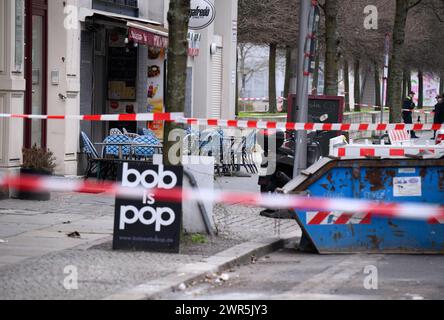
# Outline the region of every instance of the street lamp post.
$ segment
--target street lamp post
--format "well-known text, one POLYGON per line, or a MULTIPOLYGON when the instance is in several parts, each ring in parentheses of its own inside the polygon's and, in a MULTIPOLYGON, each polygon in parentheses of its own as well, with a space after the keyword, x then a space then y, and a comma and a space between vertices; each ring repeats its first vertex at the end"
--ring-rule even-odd
MULTIPOLYGON (((319 10, 317 1, 307 0, 301 0, 300 7, 299 34, 298 57, 297 90, 297 105, 292 115, 292 122, 308 123, 308 89, 310 73, 313 69, 314 60, 316 48, 316 42, 315 38, 319 21, 319 10)), ((307 131, 299 131, 296 133, 295 148, 294 170, 293 177, 295 177, 307 168, 307 131)))

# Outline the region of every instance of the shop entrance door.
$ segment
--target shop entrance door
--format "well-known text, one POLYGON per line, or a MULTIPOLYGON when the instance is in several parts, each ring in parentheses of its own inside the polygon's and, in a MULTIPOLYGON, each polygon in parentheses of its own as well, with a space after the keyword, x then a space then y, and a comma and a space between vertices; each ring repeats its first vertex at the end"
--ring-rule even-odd
MULTIPOLYGON (((25 114, 42 115, 47 114, 47 0, 26 0, 26 61, 25 65, 26 79, 26 87, 25 110, 25 114)), ((28 148, 34 145, 45 148, 47 143, 46 121, 42 120, 25 120, 25 138, 24 145, 28 148)))

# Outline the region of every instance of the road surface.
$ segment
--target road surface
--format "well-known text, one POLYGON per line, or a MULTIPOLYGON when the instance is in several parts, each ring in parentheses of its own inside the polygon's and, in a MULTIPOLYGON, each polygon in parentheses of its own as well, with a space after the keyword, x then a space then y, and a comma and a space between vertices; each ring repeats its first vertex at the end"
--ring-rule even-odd
POLYGON ((347 299, 394 299, 403 300, 444 299, 444 256, 402 255, 334 255, 324 256, 301 253, 294 249, 286 248, 265 257, 260 258, 254 263, 243 266, 239 266, 227 271, 223 278, 229 277, 228 281, 221 280, 219 274, 216 278, 209 277, 203 281, 183 291, 178 291, 162 297, 162 299, 183 300, 199 299, 206 300, 291 300, 332 299, 336 300, 347 299))

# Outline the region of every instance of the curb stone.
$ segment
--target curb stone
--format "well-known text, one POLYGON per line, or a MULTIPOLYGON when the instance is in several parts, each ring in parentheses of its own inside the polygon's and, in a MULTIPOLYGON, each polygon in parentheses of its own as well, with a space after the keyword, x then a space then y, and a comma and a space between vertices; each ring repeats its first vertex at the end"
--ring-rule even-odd
POLYGON ((160 299, 162 295, 169 293, 175 290, 182 284, 188 285, 193 282, 197 282, 203 279, 208 273, 217 273, 239 264, 244 264, 250 261, 252 256, 260 257, 285 247, 288 243, 292 243, 296 238, 292 235, 276 238, 271 238, 246 242, 219 253, 200 262, 186 265, 180 268, 173 274, 163 278, 150 281, 146 283, 125 291, 105 297, 103 300, 151 300, 160 299))

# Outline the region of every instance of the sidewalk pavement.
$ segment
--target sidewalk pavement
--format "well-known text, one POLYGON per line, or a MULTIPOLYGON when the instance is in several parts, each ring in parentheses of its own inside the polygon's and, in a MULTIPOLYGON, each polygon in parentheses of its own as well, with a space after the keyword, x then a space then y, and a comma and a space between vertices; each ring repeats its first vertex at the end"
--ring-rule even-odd
MULTIPOLYGON (((163 279, 174 278, 180 268, 210 261, 217 254, 226 250, 236 250, 237 246, 250 248, 252 243, 259 247, 263 246, 266 239, 279 236, 292 237, 300 235, 300 231, 294 221, 276 221, 260 217, 259 213, 261 209, 236 205, 215 205, 214 216, 219 233, 219 237, 209 238, 205 244, 193 243, 189 237, 183 240, 180 254, 168 254, 126 251, 120 252, 111 250, 114 210, 114 199, 100 195, 89 195, 58 193, 53 193, 51 202, 22 201, 13 199, 0 201, 0 272, 0 299, 101 299, 127 291, 141 284, 163 279), (66 290, 63 285, 65 279, 69 274, 64 272, 67 266, 74 266, 78 273, 78 290, 66 290), (80 238, 67 237, 72 232, 79 232, 80 238)), ((257 178, 224 178, 216 180, 216 185, 224 189, 237 190, 255 190, 257 178)))

